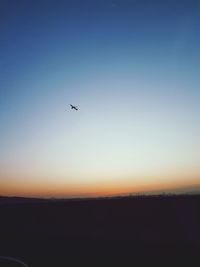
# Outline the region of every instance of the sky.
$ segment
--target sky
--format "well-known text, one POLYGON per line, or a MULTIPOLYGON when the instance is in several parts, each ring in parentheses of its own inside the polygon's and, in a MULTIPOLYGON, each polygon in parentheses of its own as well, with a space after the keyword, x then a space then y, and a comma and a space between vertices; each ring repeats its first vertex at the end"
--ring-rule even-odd
POLYGON ((0 0, 0 195, 55 197, 90 196, 99 196, 126 193, 137 193, 156 190, 164 191, 173 188, 195 188, 200 186, 200 53, 200 2, 196 0, 168 0, 164 1, 152 0, 34 0, 0 0), (69 104, 78 105, 79 111, 71 110, 69 104))

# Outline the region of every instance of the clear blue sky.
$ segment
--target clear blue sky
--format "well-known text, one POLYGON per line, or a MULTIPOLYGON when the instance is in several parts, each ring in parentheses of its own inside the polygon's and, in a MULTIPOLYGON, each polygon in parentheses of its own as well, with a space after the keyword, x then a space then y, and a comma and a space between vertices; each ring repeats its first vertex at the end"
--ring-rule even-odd
POLYGON ((165 1, 151 0, 86 0, 57 1, 1 0, 0 5, 0 180, 2 194, 41 195, 73 195, 130 192, 152 189, 183 186, 193 186, 200 183, 200 88, 200 2, 196 0, 165 1), (80 107, 78 112, 69 109, 70 102, 80 107))

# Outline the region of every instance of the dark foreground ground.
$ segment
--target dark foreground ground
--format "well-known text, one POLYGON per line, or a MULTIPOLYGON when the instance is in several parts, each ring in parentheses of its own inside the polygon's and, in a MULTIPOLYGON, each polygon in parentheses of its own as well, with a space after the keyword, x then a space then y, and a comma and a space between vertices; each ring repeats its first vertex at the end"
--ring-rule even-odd
POLYGON ((24 261, 30 266, 117 266, 152 266, 148 263, 158 259, 162 261, 162 266, 176 266, 173 261, 177 259, 188 266, 200 266, 197 262, 192 264, 199 258, 198 253, 200 250, 200 195, 188 196, 168 196, 134 197, 76 200, 64 201, 46 201, 11 198, 0 198, 0 255, 15 257, 24 261))

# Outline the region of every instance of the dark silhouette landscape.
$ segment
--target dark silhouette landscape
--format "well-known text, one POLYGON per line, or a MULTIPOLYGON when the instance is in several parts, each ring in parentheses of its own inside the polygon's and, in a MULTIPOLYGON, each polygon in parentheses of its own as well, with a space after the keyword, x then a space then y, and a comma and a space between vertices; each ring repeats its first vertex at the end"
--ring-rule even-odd
MULTIPOLYGON (((120 258, 124 265, 127 260, 130 263, 135 261, 138 255, 156 255, 156 257, 162 256, 164 252, 167 257, 180 255, 185 256, 186 254, 198 252, 200 245, 200 195, 159 195, 155 196, 145 196, 102 198, 96 199, 39 199, 8 197, 0 197, 0 212, 1 216, 0 225, 0 254, 19 258, 31 266, 69 266, 68 263, 72 261, 74 267, 81 258, 83 262, 82 266, 90 264, 94 266, 110 265, 104 263, 106 256, 110 257, 111 264, 113 261, 120 262, 120 258), (91 260, 95 254, 96 264, 91 260), (97 248, 97 242, 93 241, 99 241, 100 248, 97 248)), ((146 259, 140 257, 140 263, 146 259)))

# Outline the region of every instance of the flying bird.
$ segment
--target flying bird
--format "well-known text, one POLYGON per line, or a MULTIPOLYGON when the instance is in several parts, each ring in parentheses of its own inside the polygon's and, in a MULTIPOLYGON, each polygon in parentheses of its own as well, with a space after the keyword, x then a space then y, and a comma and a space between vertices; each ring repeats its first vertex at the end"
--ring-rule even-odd
POLYGON ((74 110, 78 111, 78 107, 76 106, 74 106, 70 104, 71 108, 72 109, 76 109, 74 110))

